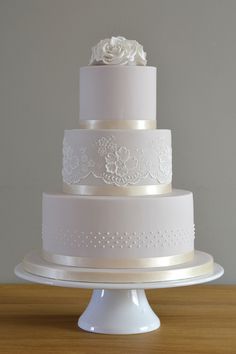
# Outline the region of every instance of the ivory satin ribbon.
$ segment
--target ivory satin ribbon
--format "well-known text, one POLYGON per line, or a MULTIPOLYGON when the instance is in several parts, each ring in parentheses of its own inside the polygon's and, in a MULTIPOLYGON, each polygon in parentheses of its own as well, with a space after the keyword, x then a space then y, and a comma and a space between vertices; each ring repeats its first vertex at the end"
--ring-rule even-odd
POLYGON ((182 268, 170 269, 165 270, 156 268, 146 269, 128 269, 124 270, 120 269, 104 269, 82 268, 59 266, 54 265, 39 259, 36 261, 25 258, 23 262, 24 269, 29 273, 45 277, 59 280, 72 281, 101 282, 117 283, 142 282, 167 281, 185 279, 205 275, 211 273, 213 270, 213 258, 209 256, 206 261, 198 265, 183 266, 182 268))
POLYGON ((79 128, 82 129, 131 129, 138 130, 155 129, 157 128, 156 121, 157 120, 80 120, 79 123, 79 128))
POLYGON ((187 262, 193 259, 194 251, 189 252, 182 254, 169 256, 157 257, 144 258, 128 259, 118 259, 110 258, 112 259, 96 258, 84 257, 68 256, 50 253, 46 251, 42 251, 42 256, 45 260, 49 262, 67 266, 83 267, 94 268, 141 268, 162 267, 175 265, 187 262))
POLYGON ((82 185, 78 185, 63 183, 63 192, 70 194, 86 195, 95 196, 136 196, 157 195, 166 193, 170 193, 172 190, 171 184, 155 185, 148 185, 120 187, 116 186, 100 186, 82 185))

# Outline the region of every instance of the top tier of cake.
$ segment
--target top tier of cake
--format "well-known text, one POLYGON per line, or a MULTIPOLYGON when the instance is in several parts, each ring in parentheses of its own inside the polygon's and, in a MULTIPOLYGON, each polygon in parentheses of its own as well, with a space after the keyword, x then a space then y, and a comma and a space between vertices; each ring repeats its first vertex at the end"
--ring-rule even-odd
POLYGON ((80 68, 80 120, 156 120, 156 67, 126 66, 105 66, 88 66, 80 68))
POLYGON ((138 42, 127 40, 122 37, 113 37, 110 39, 106 39, 99 42, 96 46, 92 48, 92 56, 90 62, 90 66, 85 66, 80 69, 80 121, 91 120, 156 120, 156 67, 146 66, 146 54, 143 50, 143 48, 138 42))

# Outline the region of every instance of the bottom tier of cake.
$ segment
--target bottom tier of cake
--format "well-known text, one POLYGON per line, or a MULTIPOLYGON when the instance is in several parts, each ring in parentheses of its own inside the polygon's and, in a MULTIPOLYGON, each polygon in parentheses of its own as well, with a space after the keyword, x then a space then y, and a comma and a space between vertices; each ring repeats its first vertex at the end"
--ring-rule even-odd
POLYGON ((193 258, 194 248, 194 229, 193 206, 193 197, 191 192, 180 190, 174 190, 170 193, 157 196, 137 197, 97 197, 60 194, 43 194, 43 258, 50 262, 69 266, 86 267, 117 268, 144 268, 170 266, 187 262, 193 258))

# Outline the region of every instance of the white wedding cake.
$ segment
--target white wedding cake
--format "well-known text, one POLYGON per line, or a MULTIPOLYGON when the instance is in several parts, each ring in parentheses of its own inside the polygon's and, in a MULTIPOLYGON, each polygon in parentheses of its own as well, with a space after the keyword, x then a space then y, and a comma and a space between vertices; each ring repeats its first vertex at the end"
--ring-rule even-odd
POLYGON ((172 189, 172 163, 171 130, 156 129, 156 67, 147 66, 146 54, 139 42, 121 37, 113 37, 101 41, 93 48, 90 64, 80 69, 80 116, 78 129, 65 131, 63 145, 63 194, 43 194, 43 213, 42 252, 27 254, 23 263, 26 271, 39 275, 59 279, 85 281, 121 282, 154 281, 183 279, 210 274, 213 270, 213 258, 208 254, 194 250, 194 231, 193 194, 188 191, 172 189))

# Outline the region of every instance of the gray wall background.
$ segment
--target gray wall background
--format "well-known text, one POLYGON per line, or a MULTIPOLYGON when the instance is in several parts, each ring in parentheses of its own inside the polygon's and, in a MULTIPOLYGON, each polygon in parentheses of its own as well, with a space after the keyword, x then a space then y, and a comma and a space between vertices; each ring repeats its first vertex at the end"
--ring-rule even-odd
POLYGON ((0 0, 0 117, 1 121, 0 138, 0 229, 0 282, 19 282, 13 272, 14 267, 28 251, 41 246, 41 195, 43 191, 59 191, 61 187, 61 167, 63 130, 77 128, 79 107, 78 93, 79 67, 87 64, 90 56, 90 47, 101 39, 115 35, 121 35, 141 42, 148 54, 148 64, 158 66, 158 127, 172 129, 173 147, 173 179, 175 187, 193 190, 195 202, 196 248, 211 253, 225 269, 225 276, 217 281, 221 283, 236 283, 235 261, 236 243, 235 233, 236 227, 235 203, 236 199, 235 175, 236 87, 236 1, 200 0, 196 1, 186 0, 121 0, 117 1, 111 0, 0 0))

